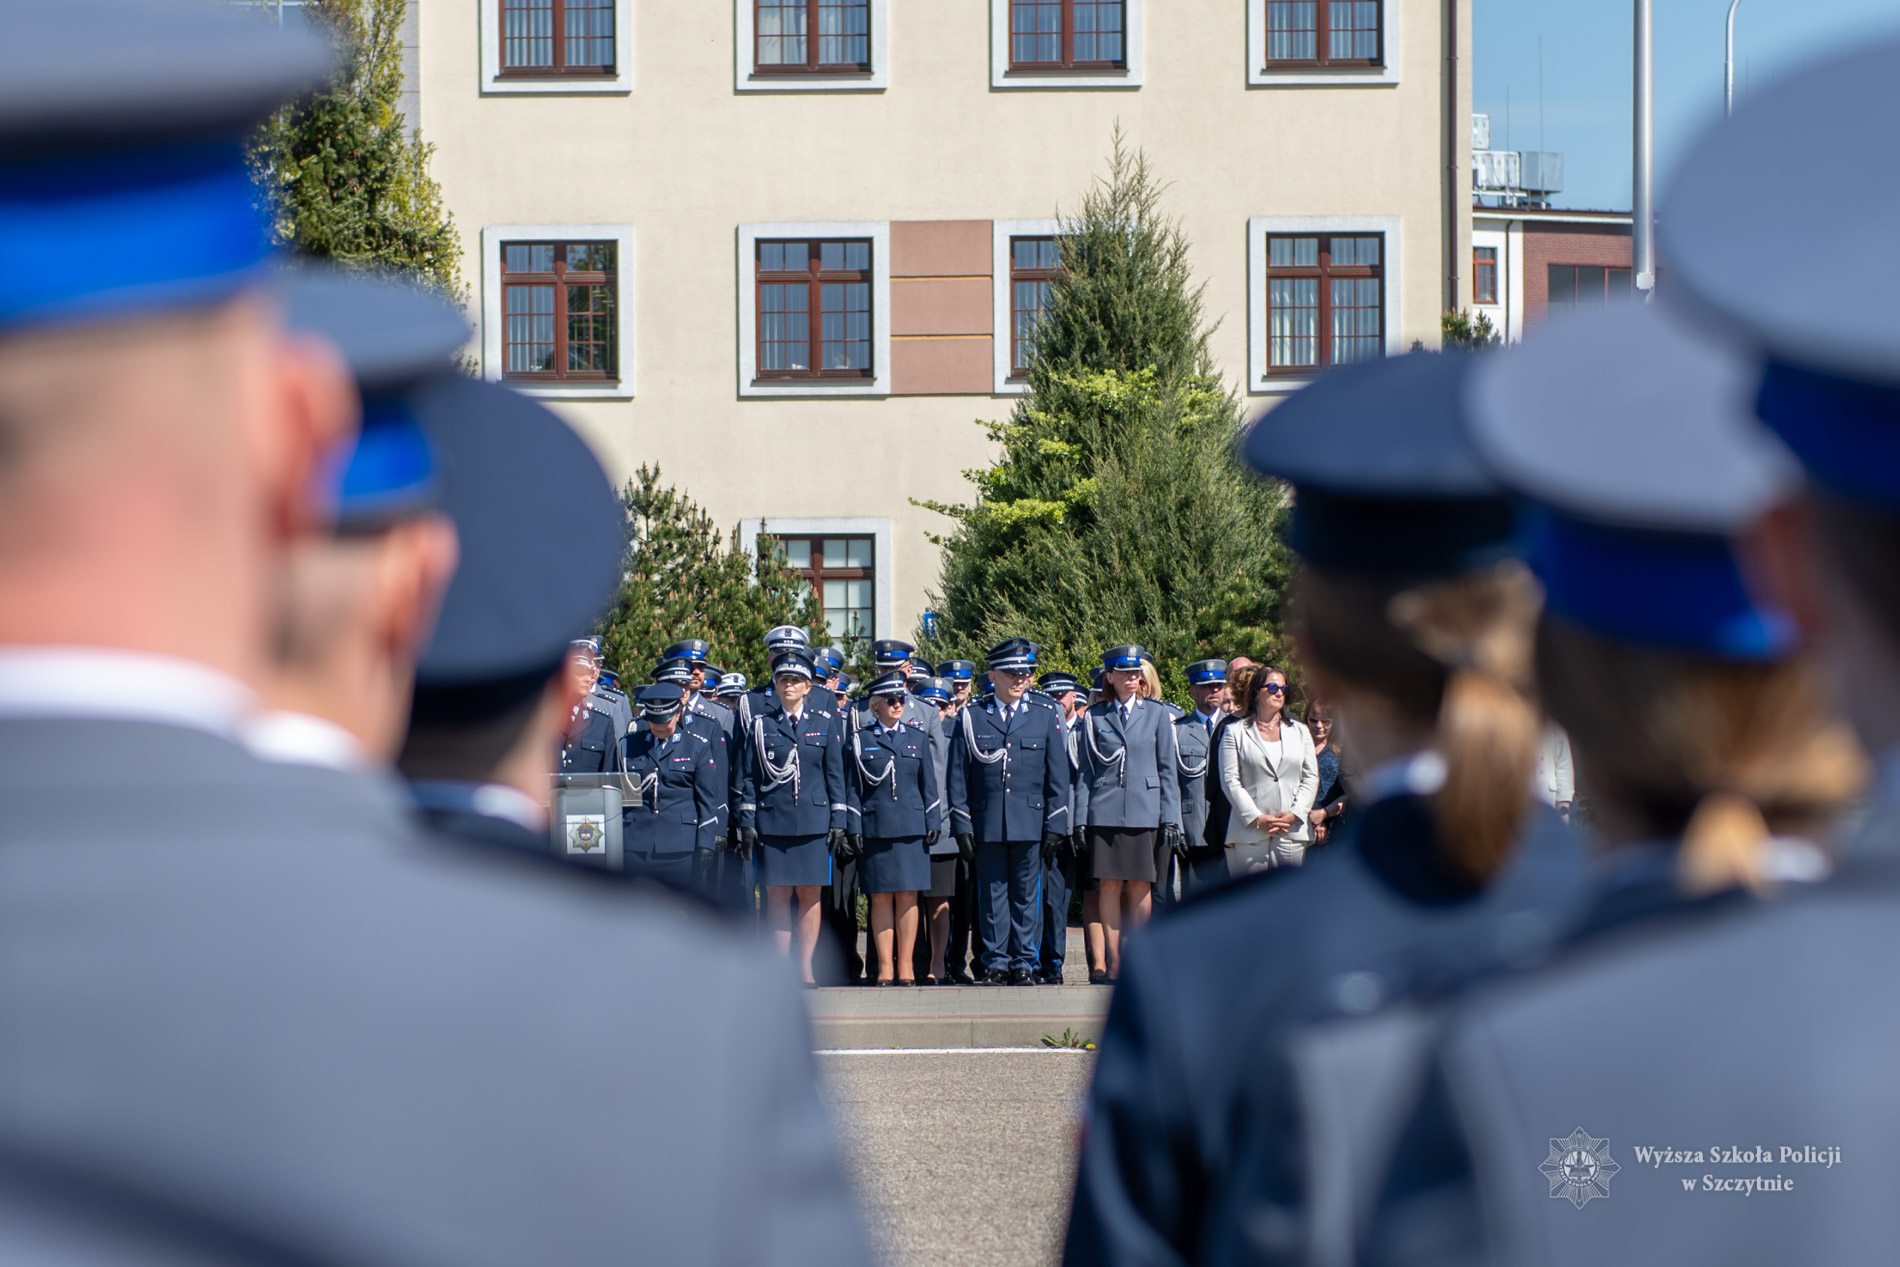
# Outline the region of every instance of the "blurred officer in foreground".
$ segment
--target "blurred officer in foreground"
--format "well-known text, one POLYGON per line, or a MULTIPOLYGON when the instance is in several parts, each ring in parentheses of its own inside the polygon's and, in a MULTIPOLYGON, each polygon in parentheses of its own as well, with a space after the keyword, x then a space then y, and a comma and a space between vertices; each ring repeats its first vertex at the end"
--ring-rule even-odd
POLYGON ((1301 1259, 1309 1183, 1287 1041, 1301 1024, 1361 1014, 1547 947, 1578 901, 1585 858, 1568 829, 1530 794, 1539 718, 1527 695, 1538 586, 1513 555, 1510 502, 1478 465, 1463 435, 1461 395, 1471 356, 1420 354, 1337 368, 1252 424, 1243 454, 1257 472, 1290 480, 1297 491, 1289 538, 1301 561, 1291 625, 1301 663, 1338 712, 1364 762, 1364 809, 1355 832, 1310 864, 1236 881, 1193 902, 1128 943, 1089 1102, 1066 1257, 1073 1264, 1301 1259))
POLYGON ((265 669, 282 557, 318 522, 319 455, 349 434, 356 393, 334 352, 284 332, 242 144, 261 117, 326 74, 324 50, 239 10, 161 0, 71 0, 56 7, 0 0, 0 219, 11 256, 0 272, 0 535, 19 546, 0 559, 0 993, 10 1037, 0 1058, 0 1132, 8 1159, 39 1158, 199 1226, 226 1227, 262 1261, 402 1264, 803 1259, 865 1261, 813 1084, 809 1029, 796 1000, 750 950, 643 892, 603 890, 590 876, 420 838, 389 804, 254 758, 239 742, 265 669), (621 968, 611 1005, 578 1010, 547 982, 548 946, 614 965, 669 965, 631 979, 621 968), (746 1017, 745 1047, 689 1055, 716 1016, 746 1017), (605 1043, 624 1077, 580 1083, 540 1072, 595 1062, 605 1043), (752 1193, 743 1215, 714 1215, 706 1195, 729 1182, 752 1193), (565 1181, 576 1167, 633 1185, 613 1192, 565 1181))
POLYGON ((1219 780, 1213 756, 1220 726, 1228 715, 1222 710, 1228 695, 1226 662, 1215 658, 1191 663, 1186 670, 1190 695, 1197 707, 1175 722, 1185 850, 1179 861, 1184 897, 1224 885, 1231 876, 1223 847, 1205 842, 1209 777, 1219 780))
POLYGON ((986 656, 996 694, 958 714, 948 775, 951 824, 964 859, 971 861, 984 975, 978 985, 1033 985, 1040 946, 1042 861, 1070 831, 1070 770, 1057 707, 1027 696, 1037 657, 1033 644, 1019 637, 998 645, 986 656))
MULTIPOLYGON (((1724 1116, 1612 1052, 1583 1053, 1571 1042, 1578 1017, 1596 1033, 1642 1033, 1645 1066, 1709 1049, 1660 1014, 1716 1001, 1730 973, 1700 974, 1686 996, 1646 981, 1648 954, 1687 966, 1674 948, 1706 934, 1723 943, 1758 893, 1789 879, 1787 862, 1823 858, 1808 844, 1863 780, 1865 763, 1782 611, 1749 596, 1732 540, 1793 486, 1795 465, 1773 439, 1745 428, 1753 374, 1742 359, 1687 333, 1654 308, 1616 309, 1553 326, 1487 364, 1472 386, 1472 438, 1497 478, 1527 499, 1528 554, 1548 592, 1537 654, 1550 715, 1569 732, 1589 785, 1604 847, 1592 904, 1550 967, 1479 990, 1456 1011, 1426 1103, 1407 1132, 1368 1253, 1376 1261, 1409 1263, 1439 1257, 1520 1264, 1555 1261, 1818 1261, 1789 1223, 1835 1209, 1834 1179, 1804 1170, 1792 1197, 1773 1186, 1748 1202, 1685 1199, 1675 1166, 1637 1168, 1616 1183, 1611 1143, 1649 1140, 1748 1143, 1842 1138, 1828 1125, 1757 1102, 1807 1078, 1811 1067, 1776 1062, 1724 1116), (1587 1220, 1578 1207, 1605 1194, 1618 1199, 1587 1220), (1556 1151, 1541 1159, 1530 1145, 1548 1141, 1556 1151)), ((1403 1052, 1413 1018, 1382 1019, 1386 1052, 1403 1052)), ((1732 1175, 1738 1168, 1708 1158, 1681 1173, 1732 1175)), ((1773 1155, 1748 1175, 1796 1170, 1773 1155)), ((1385 1174, 1376 1154, 1353 1172, 1385 1174)), ((1748 1058, 1746 1047, 1721 1049, 1724 1062, 1748 1058)), ((1752 1011, 1758 981, 1743 987, 1752 1011)))
POLYGON ((626 864, 666 878, 684 887, 713 896, 716 888, 716 846, 725 791, 724 776, 711 738, 686 724, 682 691, 678 685, 663 683, 641 688, 638 694, 644 716, 623 741, 624 784, 622 849, 626 864))

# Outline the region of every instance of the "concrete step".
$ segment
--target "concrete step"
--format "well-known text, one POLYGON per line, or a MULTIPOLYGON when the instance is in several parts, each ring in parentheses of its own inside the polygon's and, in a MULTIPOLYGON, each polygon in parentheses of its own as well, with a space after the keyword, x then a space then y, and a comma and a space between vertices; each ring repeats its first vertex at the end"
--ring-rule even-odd
POLYGON ((1059 1040, 1065 1031, 1092 1042, 1100 1039, 1111 992, 1108 986, 1067 985, 1024 987, 949 986, 901 988, 851 987, 807 991, 816 1047, 820 1050, 999 1048, 1004 1047, 1043 1047, 1045 1036, 1059 1040))

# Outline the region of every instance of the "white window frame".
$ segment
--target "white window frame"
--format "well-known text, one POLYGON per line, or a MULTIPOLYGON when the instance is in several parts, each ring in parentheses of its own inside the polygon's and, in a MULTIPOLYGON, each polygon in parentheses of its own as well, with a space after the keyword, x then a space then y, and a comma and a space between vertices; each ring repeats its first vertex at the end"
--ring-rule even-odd
POLYGON ((1402 216, 1318 216, 1306 217, 1258 216, 1248 220, 1248 292, 1249 394, 1278 396, 1308 385, 1325 372, 1324 368, 1311 375, 1269 376, 1269 344, 1267 272, 1268 263, 1267 238, 1269 234, 1339 233, 1382 234, 1382 298, 1386 356, 1398 355, 1406 347, 1400 327, 1402 266, 1401 245, 1402 216))
POLYGON ((1247 0, 1247 82, 1249 87, 1267 87, 1329 85, 1397 85, 1400 77, 1400 16, 1405 0, 1381 0, 1381 44, 1384 66, 1377 69, 1344 69, 1335 71, 1311 69, 1280 71, 1266 69, 1267 34, 1267 0, 1247 0))
POLYGON ((1054 90, 1075 89, 1136 89, 1142 86, 1144 69, 1144 0, 1124 0, 1125 70, 1112 73, 1068 73, 1058 72, 1010 73, 1010 0, 990 0, 991 20, 991 85, 997 89, 1054 90))
POLYGON ((994 393, 998 395, 1022 395, 1029 389, 1025 380, 1011 380, 1013 325, 1010 240, 1014 237, 1035 236, 1059 236, 1062 221, 1055 219, 993 220, 993 307, 994 393))
POLYGON ((616 74, 611 78, 587 79, 553 76, 545 78, 524 78, 504 77, 501 73, 502 42, 500 0, 479 0, 480 24, 480 77, 479 90, 481 94, 585 95, 592 94, 629 94, 633 87, 632 62, 632 0, 614 0, 616 74))
POLYGON ((874 583, 873 610, 874 628, 869 637, 874 640, 894 637, 894 534, 891 519, 869 517, 833 518, 757 517, 742 519, 739 524, 742 547, 757 568, 757 538, 762 534, 780 536, 872 536, 874 540, 874 583))
POLYGON ((502 243, 509 241, 612 241, 616 243, 616 299, 620 377, 617 383, 595 385, 544 383, 527 380, 509 380, 510 385, 533 397, 548 399, 633 399, 636 385, 634 226, 626 224, 590 225, 490 225, 481 229, 481 321, 482 377, 489 382, 504 380, 502 243))
POLYGON ((743 398, 826 397, 830 396, 875 397, 891 394, 891 336, 890 223, 881 222, 771 222, 745 223, 738 226, 737 264, 739 315, 739 395, 743 398), (872 242, 872 349, 874 377, 865 381, 757 379, 757 291, 755 266, 758 240, 777 238, 869 238, 872 242))
MULTIPOLYGON (((735 0, 735 89, 742 92, 882 92, 888 87, 888 0, 870 0, 869 10, 871 73, 759 75, 755 67, 756 0, 735 0)), ((818 38, 814 32, 807 38, 818 38)))

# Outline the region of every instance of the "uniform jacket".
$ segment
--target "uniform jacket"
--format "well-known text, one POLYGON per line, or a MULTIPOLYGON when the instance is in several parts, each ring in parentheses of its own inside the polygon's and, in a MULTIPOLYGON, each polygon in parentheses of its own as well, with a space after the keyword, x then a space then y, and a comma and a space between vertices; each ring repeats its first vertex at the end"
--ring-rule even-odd
POLYGON ((922 837, 927 831, 940 828, 942 817, 941 802, 928 736, 920 726, 902 720, 894 733, 881 733, 875 719, 853 730, 846 758, 853 817, 853 829, 867 838, 909 839, 922 837))
POLYGON ((1059 709, 1026 696, 1019 704, 1013 719, 1005 726, 1000 705, 993 697, 979 704, 972 702, 959 713, 950 742, 949 783, 950 816, 953 833, 971 832, 983 843, 1038 841, 1046 831, 1065 834, 1071 830, 1071 775, 1059 709))
POLYGON ((712 847, 719 828, 719 811, 723 803, 723 776, 717 743, 694 729, 682 725, 668 741, 658 741, 648 724, 638 722, 634 731, 625 736, 622 747, 625 781, 622 815, 622 850, 644 854, 679 854, 712 847))
POLYGON ((564 745, 560 757, 560 772, 566 774, 595 774, 610 773, 618 769, 620 746, 611 715, 603 709, 596 711, 597 701, 591 697, 584 704, 582 717, 577 729, 564 745))
POLYGON ((1586 846, 1551 810, 1536 806, 1516 854, 1488 887, 1476 887, 1442 865, 1427 801, 1400 795, 1368 807, 1340 842, 1299 867, 1268 870, 1189 902, 1130 942, 1110 1009, 1089 1101, 1065 1262, 1106 1265, 1306 1261, 1296 1234, 1276 1245, 1258 1241, 1259 1228, 1300 1228, 1306 1152, 1285 1065, 1297 1029, 1410 998, 1436 996, 1561 933, 1575 920, 1585 898, 1586 846))
POLYGON ((1176 758, 1183 830, 1190 848, 1203 848, 1203 834, 1207 821, 1208 779, 1219 777, 1212 761, 1211 734, 1198 713, 1190 712, 1175 721, 1176 758))
POLYGON ((597 682, 590 694, 588 702, 591 707, 608 714, 612 722, 616 736, 624 735, 633 722, 633 712, 630 700, 624 692, 603 682, 597 682))
POLYGON ((1173 716, 1157 702, 1137 697, 1130 701, 1129 717, 1124 725, 1116 704, 1106 701, 1091 706, 1083 716, 1079 746, 1080 756, 1078 809, 1083 826, 1140 830, 1181 823, 1179 774, 1173 716))
POLYGON ((735 760, 734 746, 721 729, 717 718, 708 714, 686 713, 681 728, 704 739, 711 750, 714 762, 714 776, 717 786, 714 811, 716 820, 715 835, 723 838, 728 835, 732 785, 735 780, 734 770, 735 760))
POLYGON ((736 717, 732 709, 714 699, 710 699, 703 693, 695 693, 686 707, 687 713, 716 722, 729 746, 732 741, 736 723, 736 717))
MULTIPOLYGON (((928 737, 934 773, 940 794, 948 787, 949 733, 935 707, 918 698, 906 696, 902 720, 923 730, 928 737)), ((939 852, 954 852, 955 848, 948 825, 948 808, 947 804, 940 806, 937 821, 932 823, 943 837, 936 848, 939 852)), ((854 703, 852 715, 860 727, 877 725, 875 717, 870 711, 868 698, 854 703)))
POLYGON ((754 711, 749 731, 741 737, 738 826, 777 836, 812 836, 849 828, 849 797, 844 768, 844 722, 835 710, 815 706, 808 695, 796 722, 783 710, 775 694, 754 711))

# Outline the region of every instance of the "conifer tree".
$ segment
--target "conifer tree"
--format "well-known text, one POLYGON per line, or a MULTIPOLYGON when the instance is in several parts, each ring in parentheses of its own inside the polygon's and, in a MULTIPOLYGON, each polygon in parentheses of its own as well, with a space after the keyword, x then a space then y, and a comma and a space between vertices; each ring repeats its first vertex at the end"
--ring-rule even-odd
POLYGON ((1079 212, 1061 221, 1058 240, 1062 269, 1034 337, 1026 393, 1006 421, 982 423, 1002 451, 993 466, 967 473, 977 491, 973 504, 922 503, 957 521, 944 538, 934 634, 922 638, 927 655, 976 657, 997 639, 1018 634, 1040 642, 1047 665, 1085 671, 1111 645, 1139 641, 1154 653, 1174 696, 1184 698, 1183 666, 1195 658, 1243 651, 1257 658, 1283 658, 1280 614, 1291 561, 1279 538, 1287 493, 1244 472, 1232 453, 1241 425, 1240 403, 1212 366, 1201 289, 1193 280, 1187 238, 1162 208, 1163 189, 1142 153, 1128 149, 1117 131, 1108 176, 1084 197, 1079 212))
POLYGON ((347 266, 394 270, 430 285, 458 304, 463 298, 458 272, 460 241, 427 166, 434 147, 411 135, 398 105, 403 86, 400 31, 408 0, 306 0, 304 14, 328 31, 340 50, 340 70, 330 83, 307 98, 279 109, 260 129, 251 143, 252 168, 266 199, 276 240, 303 253, 347 266))
POLYGON ((662 484, 660 469, 643 465, 623 493, 629 534, 626 576, 602 636, 605 664, 630 684, 646 680, 662 649, 681 638, 700 638, 712 645, 711 658, 724 669, 745 673, 754 685, 764 681, 768 668, 762 637, 772 628, 785 623, 812 629, 822 625, 822 615, 805 579, 784 564, 775 549, 761 549, 756 560, 745 551, 737 529, 723 536, 704 510, 672 486, 662 484))

